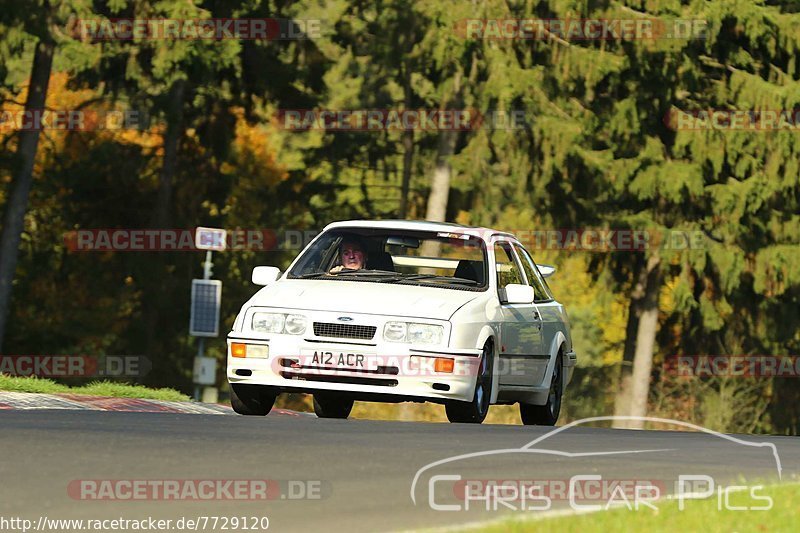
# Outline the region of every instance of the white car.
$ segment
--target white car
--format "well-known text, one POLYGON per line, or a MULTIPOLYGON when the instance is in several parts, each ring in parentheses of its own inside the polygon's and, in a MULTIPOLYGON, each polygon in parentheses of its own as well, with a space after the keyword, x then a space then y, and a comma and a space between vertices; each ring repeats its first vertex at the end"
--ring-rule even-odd
POLYGON ((331 223, 304 249, 283 275, 276 267, 255 267, 252 282, 265 286, 244 304, 228 337, 227 373, 234 411, 246 415, 267 415, 280 392, 313 393, 315 413, 322 418, 348 418, 355 400, 390 402, 406 401, 443 403, 450 422, 482 423, 491 404, 519 404, 523 424, 555 425, 559 415, 564 388, 571 379, 576 362, 566 310, 552 295, 544 279, 555 271, 554 267, 537 267, 531 256, 512 234, 488 229, 421 221, 348 221, 331 223))

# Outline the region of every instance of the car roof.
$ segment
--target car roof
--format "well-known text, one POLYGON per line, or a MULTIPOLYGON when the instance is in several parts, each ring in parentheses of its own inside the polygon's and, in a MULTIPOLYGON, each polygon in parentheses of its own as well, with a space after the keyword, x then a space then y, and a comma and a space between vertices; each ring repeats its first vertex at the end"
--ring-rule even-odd
POLYGON ((334 222, 327 225, 324 230, 339 228, 365 228, 388 229, 443 232, 456 233, 461 233, 479 236, 486 239, 493 235, 501 235, 516 238, 513 234, 489 228, 474 226, 468 226, 445 222, 437 222, 417 220, 347 220, 334 222))

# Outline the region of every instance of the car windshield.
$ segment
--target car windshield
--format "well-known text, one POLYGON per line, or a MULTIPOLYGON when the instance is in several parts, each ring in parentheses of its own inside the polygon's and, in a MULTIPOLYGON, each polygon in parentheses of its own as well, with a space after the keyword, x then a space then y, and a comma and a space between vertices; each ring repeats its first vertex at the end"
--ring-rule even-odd
POLYGON ((474 236, 448 232, 405 231, 388 229, 338 228, 325 232, 304 251, 286 276, 291 279, 313 279, 360 281, 422 285, 467 290, 485 290, 487 286, 486 248, 483 240, 474 236))

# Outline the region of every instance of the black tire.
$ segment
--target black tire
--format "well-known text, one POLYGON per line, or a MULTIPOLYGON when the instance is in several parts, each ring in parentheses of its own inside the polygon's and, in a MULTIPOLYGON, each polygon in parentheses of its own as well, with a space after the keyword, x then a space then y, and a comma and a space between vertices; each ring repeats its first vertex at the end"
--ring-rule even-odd
POLYGON ((560 412, 562 402, 563 388, 563 357, 561 351, 559 351, 556 360, 547 401, 546 405, 532 405, 520 403, 520 414, 523 425, 531 425, 554 426, 558 419, 560 412))
POLYGON ((452 423, 470 423, 481 424, 487 416, 491 400, 494 356, 492 343, 487 343, 484 347, 479 366, 479 370, 476 382, 476 386, 472 401, 468 402, 462 401, 456 401, 445 404, 447 418, 452 423))
POLYGON ((314 411, 318 418, 348 419, 354 404, 354 399, 343 396, 334 394, 314 394, 314 402, 313 400, 314 411))
POLYGON ((230 400, 233 410, 238 414, 250 416, 265 416, 270 412, 274 404, 277 394, 270 387, 248 384, 234 384, 230 384, 231 395, 230 400))

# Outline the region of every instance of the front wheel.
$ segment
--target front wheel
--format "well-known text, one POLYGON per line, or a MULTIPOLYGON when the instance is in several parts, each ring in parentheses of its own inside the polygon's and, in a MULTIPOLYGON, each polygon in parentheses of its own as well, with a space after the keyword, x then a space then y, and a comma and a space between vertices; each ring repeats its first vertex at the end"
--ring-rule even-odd
POLYGON ((314 394, 314 402, 313 400, 314 411, 318 418, 325 418, 344 419, 348 418, 354 404, 354 399, 336 395, 322 394, 314 394))
POLYGON ((520 413, 523 425, 533 425, 554 426, 558 419, 562 402, 563 384, 563 359, 560 351, 557 356, 551 382, 547 403, 544 405, 532 405, 520 403, 520 413))
POLYGON ((487 343, 484 348, 481 357, 474 395, 471 402, 456 401, 445 404, 447 418, 452 423, 472 423, 481 424, 487 416, 491 399, 492 385, 493 354, 492 343, 487 343))
POLYGON ((270 412, 274 404, 277 394, 268 387, 259 385, 245 384, 234 384, 230 384, 231 397, 230 399, 233 410, 238 414, 252 416, 265 416, 270 412))

